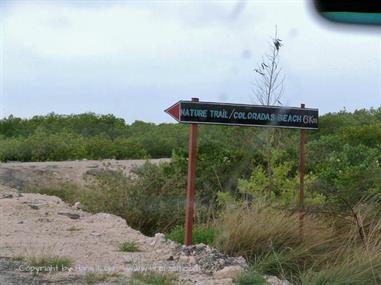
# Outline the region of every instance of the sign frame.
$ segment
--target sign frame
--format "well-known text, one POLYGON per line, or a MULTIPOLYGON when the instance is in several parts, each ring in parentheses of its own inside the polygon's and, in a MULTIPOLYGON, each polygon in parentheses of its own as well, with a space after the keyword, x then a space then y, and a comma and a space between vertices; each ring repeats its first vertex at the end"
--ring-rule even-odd
POLYGON ((201 102, 197 101, 193 101, 181 100, 165 110, 170 116, 180 123, 189 124, 200 124, 217 125, 234 126, 257 127, 272 128, 305 129, 314 130, 318 129, 319 119, 319 110, 316 108, 303 108, 284 106, 267 106, 259 105, 243 104, 227 103, 223 103, 204 101, 201 102), (213 107, 213 106, 222 107, 229 107, 250 109, 259 109, 264 112, 268 112, 271 110, 277 111, 277 114, 282 114, 282 112, 287 115, 290 111, 299 112, 310 113, 314 113, 316 120, 316 127, 304 126, 294 126, 271 124, 242 123, 230 122, 220 122, 196 120, 186 120, 182 119, 181 110, 182 104, 188 104, 196 106, 201 106, 203 105, 213 107))

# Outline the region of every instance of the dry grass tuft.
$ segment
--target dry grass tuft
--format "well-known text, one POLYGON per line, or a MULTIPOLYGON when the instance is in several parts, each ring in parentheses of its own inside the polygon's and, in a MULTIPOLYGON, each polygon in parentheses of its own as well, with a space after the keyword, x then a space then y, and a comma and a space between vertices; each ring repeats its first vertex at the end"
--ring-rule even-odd
POLYGON ((249 259, 256 271, 267 274, 273 274, 291 281, 295 284, 312 285, 326 284, 339 285, 347 285, 381 284, 381 231, 380 204, 369 203, 352 209, 355 215, 343 217, 330 216, 330 218, 308 215, 305 218, 303 239, 299 233, 298 215, 290 214, 286 211, 273 208, 268 204, 260 202, 251 206, 228 211, 224 214, 219 222, 220 229, 223 234, 216 240, 216 246, 227 254, 234 255, 242 255, 249 259))

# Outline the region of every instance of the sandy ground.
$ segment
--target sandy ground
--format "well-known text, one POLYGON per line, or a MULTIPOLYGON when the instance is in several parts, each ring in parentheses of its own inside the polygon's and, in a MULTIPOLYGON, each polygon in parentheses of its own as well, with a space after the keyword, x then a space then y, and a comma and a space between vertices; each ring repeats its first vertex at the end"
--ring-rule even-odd
MULTIPOLYGON (((87 181, 83 178, 90 172, 104 169, 121 170, 128 176, 132 168, 144 164, 145 160, 104 160, 100 161, 82 160, 81 161, 10 163, 0 164, 0 213, 0 270, 3 266, 0 276, 0 284, 32 284, 26 278, 32 274, 22 272, 29 268, 17 267, 12 260, 3 258, 53 256, 70 258, 75 263, 69 268, 65 268, 64 272, 57 272, 40 275, 48 282, 55 282, 55 284, 81 284, 84 275, 88 272, 119 272, 128 279, 132 271, 173 271, 178 277, 179 284, 232 284, 231 279, 227 278, 214 278, 212 272, 203 272, 195 261, 179 256, 180 245, 165 240, 161 234, 156 237, 147 237, 127 225, 126 221, 119 217, 107 213, 90 214, 65 203, 57 197, 38 194, 26 193, 20 194, 23 189, 34 185, 41 186, 59 183, 68 183, 83 186, 87 181), (129 253, 121 252, 118 249, 119 244, 124 242, 135 242, 142 252, 129 253), (20 275, 15 275, 15 268, 20 275)), ((157 159, 149 162, 160 163, 169 159, 157 159)))
MULTIPOLYGON (((44 275, 45 278, 57 281, 83 275, 88 271, 103 272, 119 272, 128 278, 132 271, 150 270, 155 271, 172 271, 179 276, 179 281, 189 282, 184 284, 232 284, 230 279, 223 278, 215 279, 212 274, 203 272, 195 262, 191 262, 187 259, 179 259, 175 257, 181 246, 164 239, 159 235, 155 237, 147 237, 127 225, 126 221, 119 217, 110 214, 100 213, 94 215, 74 208, 56 197, 37 194, 23 194, 19 195, 11 189, 2 187, 2 199, 0 199, 0 257, 25 257, 52 256, 67 257, 74 261, 73 265, 62 272, 44 275), (118 245, 124 242, 135 242, 142 252, 127 253, 118 251, 118 245), (76 220, 67 216, 68 213, 80 215, 76 220)), ((21 267, 18 271, 26 271, 27 267, 21 267)))

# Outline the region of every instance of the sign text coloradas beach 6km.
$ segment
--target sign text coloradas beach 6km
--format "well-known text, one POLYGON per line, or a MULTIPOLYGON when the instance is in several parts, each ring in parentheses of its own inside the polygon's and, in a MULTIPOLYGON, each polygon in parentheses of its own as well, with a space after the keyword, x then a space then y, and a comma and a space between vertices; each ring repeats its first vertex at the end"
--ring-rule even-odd
POLYGON ((304 108, 270 106, 254 105, 238 104, 203 102, 180 101, 164 111, 181 123, 210 124, 235 125, 242 126, 276 127, 283 128, 293 128, 314 129, 318 129, 318 109, 304 108))

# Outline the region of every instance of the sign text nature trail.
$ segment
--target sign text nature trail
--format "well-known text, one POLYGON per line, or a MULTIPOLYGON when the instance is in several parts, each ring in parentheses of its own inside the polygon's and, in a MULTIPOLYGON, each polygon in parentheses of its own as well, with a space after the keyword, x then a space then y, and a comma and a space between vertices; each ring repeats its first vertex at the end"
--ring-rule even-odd
POLYGON ((252 105, 205 102, 179 101, 165 111, 178 121, 182 123, 211 124, 233 125, 250 126, 270 127, 291 128, 318 129, 318 109, 287 107, 252 105))

